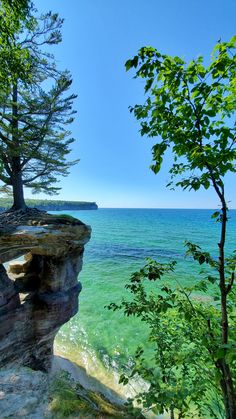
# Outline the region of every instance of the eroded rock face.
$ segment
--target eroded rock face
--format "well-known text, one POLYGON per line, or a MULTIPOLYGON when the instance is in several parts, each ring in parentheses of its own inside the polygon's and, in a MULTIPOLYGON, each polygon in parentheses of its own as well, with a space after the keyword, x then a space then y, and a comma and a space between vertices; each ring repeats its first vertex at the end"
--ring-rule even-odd
POLYGON ((90 237, 90 228, 78 220, 38 214, 37 217, 29 218, 0 229, 0 363, 0 367, 13 366, 27 366, 36 370, 48 371, 51 366, 54 338, 60 326, 69 320, 78 310, 78 297, 82 285, 76 280, 81 269, 84 247, 90 237), (24 261, 11 261, 7 269, 2 265, 15 257, 24 256, 24 261))

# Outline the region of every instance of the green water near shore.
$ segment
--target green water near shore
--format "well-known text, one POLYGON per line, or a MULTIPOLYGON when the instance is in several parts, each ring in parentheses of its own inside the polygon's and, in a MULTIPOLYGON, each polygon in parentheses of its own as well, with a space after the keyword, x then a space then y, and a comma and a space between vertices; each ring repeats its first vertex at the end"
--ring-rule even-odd
MULTIPOLYGON (((184 257, 185 249, 183 243, 185 239, 198 244, 217 257, 217 247, 220 225, 211 220, 210 216, 213 211, 209 210, 125 209, 100 209, 96 211, 68 211, 67 213, 92 226, 92 237, 85 250, 83 269, 79 277, 83 287, 80 297, 80 306, 79 313, 65 325, 61 329, 57 337, 55 347, 62 354, 70 358, 86 368, 89 374, 93 375, 118 392, 123 392, 118 384, 119 370, 122 365, 131 363, 135 349, 139 343, 147 344, 147 330, 138 320, 131 318, 125 318, 121 313, 109 311, 103 307, 112 302, 119 302, 126 293, 124 286, 132 272, 140 268, 145 263, 145 257, 151 257, 163 262, 174 260, 178 261, 175 274, 165 279, 172 282, 177 279, 184 285, 189 285, 198 279, 199 266, 194 262, 184 257)), ((232 210, 230 216, 226 253, 231 253, 235 249, 236 211, 232 210)))

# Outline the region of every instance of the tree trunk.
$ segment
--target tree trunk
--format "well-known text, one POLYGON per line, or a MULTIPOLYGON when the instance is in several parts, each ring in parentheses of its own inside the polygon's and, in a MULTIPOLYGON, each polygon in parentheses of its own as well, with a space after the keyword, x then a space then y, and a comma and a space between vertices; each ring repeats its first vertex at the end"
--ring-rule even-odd
POLYGON ((20 167, 20 159, 21 158, 17 157, 13 159, 13 172, 12 177, 13 197, 13 204, 12 209, 14 210, 25 209, 26 207, 25 201, 24 198, 23 184, 22 179, 22 175, 20 167))
POLYGON ((236 417, 236 403, 232 378, 232 376, 229 365, 226 363, 224 359, 218 361, 219 366, 217 367, 221 370, 222 376, 222 378, 220 382, 221 387, 224 398, 224 402, 225 408, 226 419, 235 419, 236 417))
MULTIPOLYGON (((209 171, 214 188, 222 204, 221 213, 221 233, 220 242, 218 243, 219 251, 219 266, 218 271, 220 280, 219 284, 221 299, 221 344, 224 346, 228 344, 229 327, 228 320, 228 303, 227 298, 230 290, 226 283, 225 273, 226 269, 225 262, 225 250, 226 230, 228 218, 227 217, 227 211, 228 211, 224 193, 224 187, 223 182, 217 184, 214 174, 208 163, 206 165, 209 171)), ((221 374, 220 384, 224 400, 226 419, 236 419, 236 390, 233 381, 233 377, 230 365, 227 361, 227 349, 225 346, 224 352, 224 357, 220 359, 216 360, 215 364, 221 374)))
POLYGON ((17 210, 26 208, 24 197, 23 186, 21 165, 20 152, 20 142, 18 128, 18 91, 17 82, 14 82, 13 87, 12 121, 12 157, 11 166, 12 172, 11 179, 13 190, 13 203, 12 210, 17 210))
POLYGON ((175 419, 174 416, 174 409, 172 406, 170 409, 170 419, 175 419))
MULTIPOLYGON (((228 345, 228 332, 229 334, 228 316, 227 289, 225 277, 225 257, 224 252, 226 235, 227 215, 227 208, 224 196, 224 191, 222 190, 221 198, 222 206, 221 233, 221 237, 219 245, 219 270, 220 280, 221 304, 221 333, 222 331, 221 339, 222 345, 228 345)), ((217 360, 216 365, 221 371, 222 378, 220 382, 221 387, 224 398, 225 409, 226 417, 228 419, 236 419, 236 402, 235 391, 232 376, 232 372, 230 366, 227 362, 226 357, 227 353, 227 349, 225 347, 224 352, 224 358, 217 360)))

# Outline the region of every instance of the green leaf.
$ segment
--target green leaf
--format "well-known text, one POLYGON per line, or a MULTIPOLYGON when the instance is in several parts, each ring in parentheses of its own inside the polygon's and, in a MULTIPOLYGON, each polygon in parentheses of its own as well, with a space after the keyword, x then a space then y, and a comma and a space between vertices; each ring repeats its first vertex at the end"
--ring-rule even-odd
POLYGON ((220 213, 221 212, 218 211, 214 212, 211 216, 212 219, 219 218, 220 214, 220 213))
POLYGON ((201 264, 205 263, 206 259, 205 259, 204 255, 200 255, 198 259, 199 263, 200 264, 201 264))
POLYGON ((127 60, 126 64, 125 62, 126 71, 131 70, 129 69, 133 67, 133 61, 131 60, 127 60))

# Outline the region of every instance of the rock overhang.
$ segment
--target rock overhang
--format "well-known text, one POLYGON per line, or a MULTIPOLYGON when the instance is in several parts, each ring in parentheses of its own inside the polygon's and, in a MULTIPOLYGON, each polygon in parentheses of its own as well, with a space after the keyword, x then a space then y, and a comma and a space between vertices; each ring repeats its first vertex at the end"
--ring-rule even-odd
POLYGON ((30 211, 27 215, 8 223, 0 225, 0 350, 0 366, 16 364, 46 371, 50 369, 53 350, 53 344, 54 338, 60 326, 71 318, 78 311, 78 296, 82 286, 77 279, 82 266, 84 246, 90 239, 91 228, 80 221, 71 217, 51 215, 44 213, 30 211), (25 261, 11 261, 7 272, 3 264, 14 258, 25 255, 25 261))

